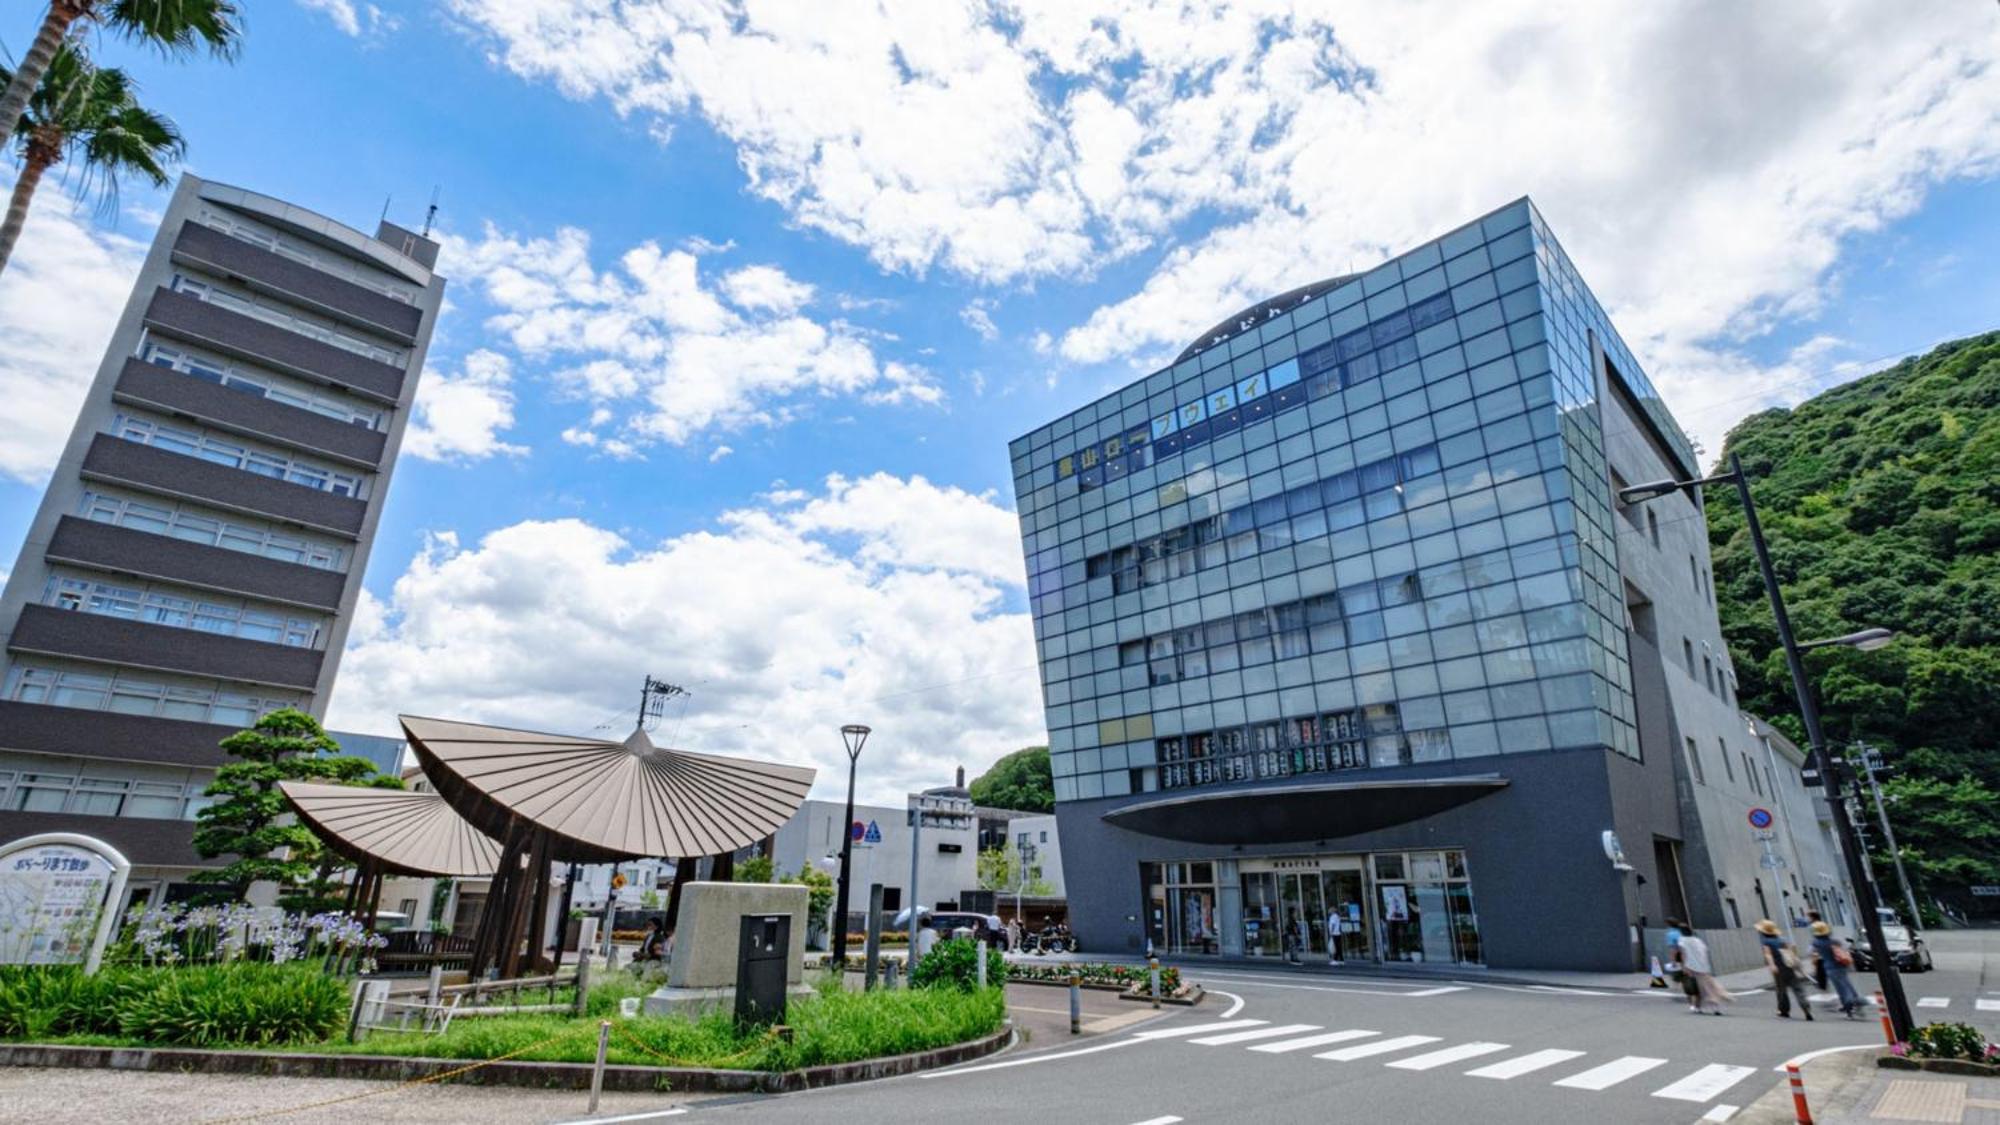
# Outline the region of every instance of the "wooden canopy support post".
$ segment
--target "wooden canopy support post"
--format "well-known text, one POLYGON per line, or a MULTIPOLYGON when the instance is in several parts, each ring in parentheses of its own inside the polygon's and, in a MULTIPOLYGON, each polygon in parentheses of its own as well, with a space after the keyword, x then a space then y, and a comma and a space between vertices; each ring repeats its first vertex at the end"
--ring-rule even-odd
POLYGON ((663 923, 663 928, 666 934, 671 935, 675 932, 685 884, 692 880, 697 860, 693 857, 681 857, 676 859, 676 871, 671 885, 663 923))
POLYGON ((477 925, 469 967, 471 978, 476 982, 497 962, 504 925, 509 887, 518 878, 521 855, 520 833, 510 832, 504 842, 500 861, 494 873, 477 925))

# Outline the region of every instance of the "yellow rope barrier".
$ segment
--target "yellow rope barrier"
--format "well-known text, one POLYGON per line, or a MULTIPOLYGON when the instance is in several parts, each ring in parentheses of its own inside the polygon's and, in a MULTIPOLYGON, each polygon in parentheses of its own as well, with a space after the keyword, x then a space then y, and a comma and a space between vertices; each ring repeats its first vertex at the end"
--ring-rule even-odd
POLYGON ((393 1093, 412 1087, 443 1081, 502 1061, 506 1061, 571 1037, 578 1031, 594 1031, 594 1027, 584 1026, 556 1035, 489 1059, 479 1060, 461 1067, 406 1081, 384 1089, 367 1091, 281 1109, 265 1110, 238 1116, 210 1120, 206 1125, 227 1125, 285 1115, 393 1093))
POLYGON ((720 1064, 747 1057, 766 1048, 778 1035, 776 1029, 767 1029, 765 1035, 745 1049, 713 1060, 699 1061, 670 1056, 645 1043, 619 1023, 614 1022, 613 1029, 629 1043, 653 1058, 662 1060, 671 1065, 704 1069, 722 1069, 720 1064))

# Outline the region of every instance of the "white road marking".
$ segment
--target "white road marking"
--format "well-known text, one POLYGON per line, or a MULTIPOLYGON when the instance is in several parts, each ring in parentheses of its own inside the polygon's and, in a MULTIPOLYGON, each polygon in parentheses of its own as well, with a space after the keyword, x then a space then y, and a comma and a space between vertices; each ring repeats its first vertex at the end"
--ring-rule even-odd
POLYGON ((1020 1066, 1096 1053, 1140 1044, 1146 1041, 1136 1036, 1070 1051, 1030 1056, 992 1063, 916 1074, 917 1079, 929 1080, 1020 1066))
POLYGON ((1401 994, 1411 998, 1435 996, 1468 990, 1462 986, 1442 986, 1429 989, 1401 994))
POLYGON ((1229 1008, 1221 1014, 1221 1018, 1226 1019, 1233 1017, 1245 1006, 1245 1000, 1241 996, 1220 990, 1210 989, 1209 991, 1216 995, 1229 997, 1233 1002, 1229 1008))
POLYGON ((1351 1029, 1254 1046, 1248 1050, 1267 1053, 1286 1053, 1329 1044, 1376 1036, 1378 1031, 1351 1029))
POLYGON ((562 1125, 609 1125, 613 1123, 656 1119, 684 1114, 688 1112, 685 1107, 665 1110, 608 1117, 588 1118, 562 1123, 562 1125))
POLYGON ((1653 1092, 1654 1097, 1695 1102, 1709 1101, 1754 1072, 1754 1068, 1711 1063, 1680 1080, 1653 1092))
POLYGON ((1872 1043, 1826 1048, 1796 1055, 1771 1069, 1775 1072, 1783 1073, 1789 1065, 1803 1065, 1808 1061, 1827 1055, 1856 1050, 1882 1050, 1882 1045, 1879 1041, 1872 1043))
POLYGON ((1388 1063, 1388 1067, 1411 1070, 1425 1070, 1509 1049, 1507 1044, 1487 1042, 1473 1042, 1439 1050, 1388 1063))
POLYGON ((1336 1061, 1349 1061, 1370 1056, 1389 1053, 1439 1041, 1439 1037, 1419 1035, 1408 1035, 1351 1046, 1317 1054, 1312 1057, 1336 1061))
POLYGON ((1176 1027, 1135 1033, 1135 1038, 1143 1040, 1160 1039, 1247 1028, 1266 1025, 1268 1021, 1257 1019, 1239 1019, 1176 1027))
POLYGON ((1614 995, 1607 992, 1580 988, 1543 985, 1530 985, 1529 988, 1534 991, 1565 995, 1600 996, 1614 995))
POLYGON ((2000 1000, 1980 998, 1975 1000, 1976 1009, 1980 1011, 2000 1011, 2000 1000))
POLYGON ((1699 1120, 1711 1122, 1725 1122, 1731 1119, 1736 1113, 1739 1107, 1727 1104, 1716 1104, 1699 1120))
MULTIPOLYGON (((1269 985, 1274 987, 1300 980, 1297 974, 1234 974, 1219 972, 1200 974, 1197 979, 1202 982, 1216 980, 1269 985)), ((1362 989, 1392 990, 1422 987, 1424 982, 1409 980, 1369 980, 1342 976, 1338 977, 1308 977, 1304 979, 1320 979, 1362 989)))
POLYGON ((1627 1056, 1557 1081, 1552 1084, 1561 1087, 1599 1091, 1665 1064, 1666 1059, 1637 1056, 1627 1056))
MULTIPOLYGON (((1353 994, 1380 997, 1426 997, 1448 992, 1463 991, 1458 987, 1448 987, 1404 992, 1400 991, 1384 992, 1367 988, 1254 981, 1258 987, 1271 989, 1353 994)), ((1225 978, 1233 982, 1244 978, 1225 978)), ((1217 979, 1205 977, 1201 980, 1217 979)))
POLYGON ((1184 1120, 1182 1117, 1169 1115, 1171 1116, 1163 1116, 1136 1123, 1136 1125, 1174 1125, 1184 1120))
POLYGON ((1928 1008, 1947 1008, 1951 1000, 1947 997, 1922 997, 1917 1002, 1917 1007, 1928 1008))
POLYGON ((1586 1052, 1566 1049, 1545 1049, 1466 1072, 1468 1076, 1506 1080, 1582 1056, 1586 1052))
POLYGON ((1322 1025, 1291 1024, 1237 1031, 1193 1039, 1188 1042, 1206 1046, 1217 1046, 1320 1030, 1322 1025))

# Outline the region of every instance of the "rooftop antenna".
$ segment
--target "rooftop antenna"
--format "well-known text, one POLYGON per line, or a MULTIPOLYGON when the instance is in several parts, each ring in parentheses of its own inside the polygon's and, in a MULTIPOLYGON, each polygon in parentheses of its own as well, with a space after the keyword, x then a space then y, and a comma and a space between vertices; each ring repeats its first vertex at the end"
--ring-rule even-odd
POLYGON ((663 714, 666 701, 671 698, 689 694, 684 688, 655 678, 648 675, 643 686, 638 726, 641 730, 654 730, 663 714))
POLYGON ((381 214, 378 219, 378 225, 382 222, 386 222, 386 215, 393 197, 392 195, 385 195, 385 199, 381 214))
POLYGON ((439 195, 440 189, 439 185, 434 185, 433 192, 427 211, 422 233, 423 237, 427 238, 430 236, 435 216, 439 209, 439 195))

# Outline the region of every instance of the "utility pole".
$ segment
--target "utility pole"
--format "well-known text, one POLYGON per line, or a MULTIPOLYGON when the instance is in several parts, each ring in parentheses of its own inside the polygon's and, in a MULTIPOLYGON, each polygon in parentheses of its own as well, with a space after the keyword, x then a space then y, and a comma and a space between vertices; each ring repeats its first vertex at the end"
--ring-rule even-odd
POLYGON ((1885 842, 1895 867, 1898 879, 1904 893, 1909 913, 1908 924, 1913 928, 1920 927, 1921 920, 1912 884, 1908 876, 1886 812, 1886 806, 1876 775, 1881 763, 1880 754, 1864 742, 1857 743, 1860 771, 1867 781, 1885 837, 1885 842))

